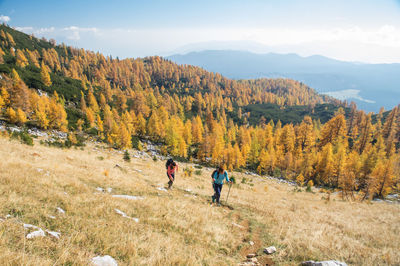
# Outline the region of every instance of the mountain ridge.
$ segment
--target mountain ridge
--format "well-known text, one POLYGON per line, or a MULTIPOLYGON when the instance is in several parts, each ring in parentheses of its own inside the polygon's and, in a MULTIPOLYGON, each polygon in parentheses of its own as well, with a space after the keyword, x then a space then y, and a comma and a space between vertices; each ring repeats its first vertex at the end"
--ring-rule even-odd
POLYGON ((320 93, 343 92, 344 97, 347 90, 357 90, 359 97, 347 98, 349 101, 354 100, 360 108, 369 111, 378 112, 381 106, 390 109, 397 105, 400 98, 400 74, 400 63, 382 64, 374 64, 354 62, 346 62, 319 55, 314 55, 305 57, 295 54, 282 54, 274 53, 260 54, 247 51, 229 50, 205 50, 176 55, 172 55, 167 58, 179 64, 187 64, 199 66, 211 71, 220 73, 230 78, 237 79, 272 78, 283 77, 298 80, 307 84, 314 88, 320 93))

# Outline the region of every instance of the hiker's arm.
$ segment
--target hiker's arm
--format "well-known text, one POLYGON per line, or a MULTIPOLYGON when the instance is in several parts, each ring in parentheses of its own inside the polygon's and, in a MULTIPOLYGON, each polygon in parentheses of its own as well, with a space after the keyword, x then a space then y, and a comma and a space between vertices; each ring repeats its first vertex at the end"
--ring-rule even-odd
POLYGON ((173 181, 171 174, 168 170, 167 173, 167 174, 170 180, 173 181))
POLYGON ((228 174, 229 173, 225 172, 225 177, 227 182, 231 182, 229 178, 228 179, 228 174))

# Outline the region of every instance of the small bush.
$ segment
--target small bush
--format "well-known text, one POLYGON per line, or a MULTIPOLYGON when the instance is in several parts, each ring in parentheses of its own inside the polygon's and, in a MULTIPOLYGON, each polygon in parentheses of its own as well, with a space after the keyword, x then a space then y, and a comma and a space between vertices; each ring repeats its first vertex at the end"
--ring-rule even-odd
POLYGON ((129 152, 126 150, 124 153, 123 159, 127 162, 130 162, 131 159, 130 158, 129 152))
POLYGON ((195 173, 197 175, 201 175, 202 173, 202 171, 200 170, 195 170, 194 174, 195 173))
POLYGON ((186 176, 191 177, 193 172, 193 168, 191 167, 188 167, 184 168, 184 176, 186 176))
POLYGON ((274 177, 282 177, 282 172, 280 168, 275 168, 273 174, 274 177))
POLYGON ((312 192, 312 186, 314 185, 312 180, 310 180, 307 182, 307 186, 306 191, 308 192, 312 192))
POLYGON ((229 179, 233 182, 232 183, 236 184, 236 178, 233 176, 232 175, 229 179))
POLYGON ((297 185, 301 187, 302 185, 303 187, 304 181, 304 177, 301 173, 296 177, 296 181, 297 185))
POLYGON ((131 140, 132 146, 133 148, 139 150, 139 145, 140 141, 138 137, 136 136, 132 136, 131 140))
POLYGON ((245 184, 247 180, 244 176, 241 181, 242 184, 245 184))
POLYGON ((204 168, 200 165, 195 165, 194 167, 197 169, 201 169, 204 168))
POLYGON ((98 156, 97 159, 101 161, 105 160, 104 159, 104 157, 102 156, 98 156))
POLYGON ((159 161, 158 160, 156 156, 153 156, 153 161, 155 162, 159 161))
POLYGON ((34 146, 33 139, 26 131, 16 132, 15 130, 13 133, 12 131, 10 138, 13 139, 20 140, 22 144, 23 143, 26 144, 30 146, 34 146))

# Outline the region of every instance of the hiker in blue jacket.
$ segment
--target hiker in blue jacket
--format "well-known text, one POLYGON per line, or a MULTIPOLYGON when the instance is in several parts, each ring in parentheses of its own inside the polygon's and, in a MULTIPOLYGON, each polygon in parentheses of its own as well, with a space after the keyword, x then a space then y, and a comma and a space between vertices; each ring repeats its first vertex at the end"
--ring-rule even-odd
POLYGON ((212 197, 212 201, 214 204, 215 200, 219 206, 220 202, 220 197, 224 180, 227 182, 231 182, 228 177, 228 174, 221 165, 219 168, 212 173, 213 184, 214 192, 215 192, 213 196, 212 197))

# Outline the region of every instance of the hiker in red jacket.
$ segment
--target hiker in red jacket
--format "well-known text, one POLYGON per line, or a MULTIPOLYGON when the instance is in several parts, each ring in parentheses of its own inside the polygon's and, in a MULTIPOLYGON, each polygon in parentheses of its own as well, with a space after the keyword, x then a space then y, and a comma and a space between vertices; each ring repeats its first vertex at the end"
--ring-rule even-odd
POLYGON ((169 159, 166 164, 167 171, 167 175, 169 179, 168 185, 168 189, 170 189, 172 187, 175 177, 175 172, 179 171, 178 170, 178 165, 171 159, 169 159))

